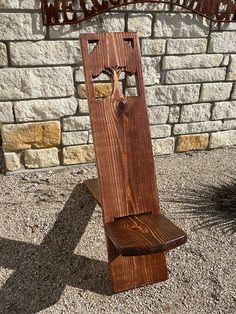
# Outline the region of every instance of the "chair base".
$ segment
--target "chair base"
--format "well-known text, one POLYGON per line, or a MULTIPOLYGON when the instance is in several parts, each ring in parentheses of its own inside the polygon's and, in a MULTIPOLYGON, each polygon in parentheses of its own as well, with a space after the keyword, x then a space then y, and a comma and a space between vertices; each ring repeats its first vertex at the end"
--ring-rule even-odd
POLYGON ((147 285, 157 283, 168 279, 168 274, 165 254, 164 252, 145 255, 133 256, 123 256, 119 255, 114 257, 114 251, 116 250, 111 241, 108 238, 108 247, 109 269, 112 287, 113 292, 117 293, 147 285))
MULTIPOLYGON (((143 286, 160 282, 168 279, 168 274, 165 253, 163 252, 143 255, 133 256, 122 256, 116 248, 110 239, 107 237, 108 258, 109 262, 109 270, 111 281, 112 288, 113 292, 117 293, 131 289, 137 288, 143 286)), ((100 206, 101 204, 101 197, 97 178, 84 181, 85 185, 96 200, 100 206)))

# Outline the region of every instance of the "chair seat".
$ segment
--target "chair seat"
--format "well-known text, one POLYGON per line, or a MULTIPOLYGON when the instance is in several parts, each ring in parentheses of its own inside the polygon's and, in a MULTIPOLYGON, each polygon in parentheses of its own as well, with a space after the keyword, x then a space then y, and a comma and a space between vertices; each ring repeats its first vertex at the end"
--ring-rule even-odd
POLYGON ((154 253, 167 251, 183 244, 187 241, 187 236, 185 232, 178 227, 162 214, 156 215, 150 214, 142 214, 119 218, 113 222, 105 224, 106 233, 122 256, 142 255, 154 253))

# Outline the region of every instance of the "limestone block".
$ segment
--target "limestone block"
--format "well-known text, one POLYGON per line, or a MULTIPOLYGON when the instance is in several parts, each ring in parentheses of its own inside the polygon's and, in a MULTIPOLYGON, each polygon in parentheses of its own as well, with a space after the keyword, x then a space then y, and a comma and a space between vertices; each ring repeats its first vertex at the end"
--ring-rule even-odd
POLYGON ((82 62, 82 58, 80 48, 80 44, 78 40, 74 41, 70 40, 71 41, 54 41, 20 42, 10 43, 10 54, 11 60, 13 65, 40 65, 73 64, 78 64, 82 62))
POLYGON ((141 47, 142 55, 145 56, 152 56, 161 55, 165 54, 166 40, 164 39, 142 39, 141 42, 141 47))
POLYGON ((202 53, 206 53, 207 47, 207 39, 203 38, 195 38, 189 39, 185 38, 187 39, 168 39, 167 44, 167 54, 193 54, 191 53, 197 54, 202 53))
POLYGON ((68 98, 55 99, 39 100, 41 99, 24 101, 15 102, 14 109, 16 121, 32 121, 49 120, 58 119, 67 116, 73 115, 76 113, 78 105, 77 100, 73 97, 68 98))
POLYGON ((115 13, 110 12, 100 16, 93 20, 87 21, 83 22, 84 23, 81 28, 81 32, 83 32, 87 33, 90 30, 91 26, 93 31, 97 32, 121 32, 125 31, 125 14, 123 13, 115 13), (86 22, 87 22, 87 26, 86 23, 86 22))
POLYGON ((236 84, 234 84, 234 86, 231 97, 232 97, 232 99, 236 100, 236 84))
POLYGON ((63 132, 62 135, 62 143, 64 146, 77 145, 83 144, 87 144, 88 140, 88 131, 76 131, 72 132, 63 132))
POLYGON ((162 105, 180 104, 187 103, 193 103, 198 102, 199 97, 200 85, 198 84, 187 84, 183 85, 163 86, 158 86, 146 87, 146 93, 149 106, 162 105))
POLYGON ((223 130, 225 130, 236 129, 236 119, 232 119, 234 120, 225 120, 223 123, 223 130))
POLYGON ((55 67, 53 68, 27 68, 23 69, 17 68, 10 68, 0 69, 0 100, 13 99, 41 98, 50 97, 62 97, 69 96, 74 94, 74 88, 72 68, 68 67, 55 67))
POLYGON ((228 66, 230 61, 230 56, 228 55, 224 55, 224 58, 222 62, 222 66, 228 66))
POLYGON ((83 66, 79 66, 77 70, 76 68, 75 75, 75 81, 78 82, 84 82, 85 80, 84 71, 83 66))
POLYGON ((8 60, 7 53, 6 45, 0 42, 0 67, 5 66, 9 65, 8 64, 8 60))
POLYGON ((93 136, 91 131, 90 129, 89 134, 88 144, 93 144, 93 136))
POLYGON ((210 139, 209 148, 211 149, 228 146, 236 145, 236 130, 229 130, 231 131, 227 131, 219 132, 211 134, 210 139))
POLYGON ((167 84, 180 83, 187 83, 215 81, 223 81, 225 80, 226 72, 226 68, 220 68, 200 69, 183 69, 167 71, 166 74, 166 82, 167 84))
POLYGON ((182 37, 180 38, 187 37, 207 37, 209 30, 209 22, 204 18, 200 18, 196 15, 187 13, 160 13, 156 15, 156 19, 154 25, 154 36, 157 37, 182 37))
POLYGON ((185 105, 181 108, 181 111, 180 122, 192 122, 203 121, 207 121, 210 119, 211 115, 211 103, 197 103, 199 104, 185 105))
POLYGON ((73 117, 64 118, 63 121, 63 130, 66 131, 86 130, 88 130, 91 128, 90 123, 90 117, 88 116, 75 116, 73 117))
POLYGON ((225 30, 223 31, 232 30, 236 30, 236 24, 234 23, 225 23, 223 22, 218 24, 220 24, 220 30, 225 30))
POLYGON ((44 39, 46 32, 46 28, 42 26, 42 19, 40 14, 18 13, 0 13, 0 37, 2 41, 11 40, 35 40, 44 39))
POLYGON ((170 109, 168 121, 170 123, 177 123, 179 121, 180 109, 178 106, 171 106, 170 109))
POLYGON ((162 124, 166 123, 168 118, 169 112, 169 107, 167 106, 158 106, 156 107, 152 107, 148 108, 149 120, 150 124, 162 124))
POLYGON ((199 55, 194 55, 174 56, 165 56, 163 59, 163 69, 166 70, 178 69, 187 68, 206 68, 219 67, 221 64, 223 60, 224 56, 221 54, 197 54, 199 55))
POLYGON ((5 162, 6 168, 6 170, 11 172, 19 170, 23 167, 22 166, 20 162, 20 155, 16 153, 4 153, 5 162))
MULTIPOLYGON (((111 83, 96 83, 94 84, 95 96, 97 98, 103 98, 111 95, 112 93, 113 88, 111 83)), ((85 84, 79 84, 78 87, 78 94, 80 98, 87 98, 87 95, 86 88, 85 84)))
MULTIPOLYGON (((160 80, 160 64, 161 58, 159 57, 143 57, 142 59, 142 63, 143 75, 144 83, 146 86, 151 85, 158 84, 160 80)), ((137 84, 136 83, 135 76, 127 76, 127 82, 129 86, 133 86, 137 84)))
POLYGON ((130 4, 126 6, 122 7, 122 10, 127 11, 151 11, 155 12, 162 11, 167 11, 169 10, 169 6, 168 4, 160 3, 138 3, 134 4, 130 4))
POLYGON ((165 138, 163 139, 156 139, 152 140, 153 154, 156 155, 161 155, 170 154, 174 152, 174 145, 175 141, 174 138, 165 138))
POLYGON ((212 119, 214 120, 225 119, 229 119, 236 118, 236 101, 232 101, 230 102, 222 102, 216 103, 214 107, 213 106, 212 119))
POLYGON ((80 33, 97 32, 123 32, 125 29, 125 14, 123 13, 111 13, 109 12, 89 20, 85 21, 81 22, 80 33))
POLYGON ((227 83, 224 82, 220 83, 203 83, 200 97, 200 101, 216 101, 225 100, 229 99, 232 87, 232 83, 227 83))
POLYGON ((173 133, 176 135, 185 134, 204 133, 208 132, 212 132, 216 131, 221 130, 222 126, 222 122, 220 121, 210 121, 206 122, 201 122, 182 124, 177 124, 174 126, 173 133))
POLYGON ((169 125, 152 125, 154 126, 150 126, 151 136, 151 138, 158 138, 169 137, 171 134, 171 126, 169 125))
POLYGON ((0 3, 0 8, 3 9, 18 9, 19 7, 19 0, 1 0, 0 3))
POLYGON ((35 149, 26 150, 24 153, 24 159, 25 167, 28 168, 35 169, 40 168, 44 168, 58 166, 60 164, 58 156, 58 149, 56 148, 51 148, 49 149, 39 149, 35 150, 35 149))
POLYGON ((148 14, 144 13, 146 14, 129 14, 128 19, 128 31, 138 32, 140 38, 148 37, 151 36, 152 30, 152 20, 153 18, 151 14, 148 14))
POLYGON ((232 54, 231 59, 229 70, 227 77, 227 80, 234 80, 235 82, 236 78, 236 55, 233 55, 232 54))
POLYGON ((211 52, 216 53, 235 53, 236 51, 236 32, 232 31, 225 31, 223 32, 212 32, 210 35, 209 50, 210 54, 211 52))
POLYGON ((74 38, 78 40, 80 33, 103 32, 123 32, 125 29, 125 22, 124 13, 112 13, 108 12, 110 13, 103 14, 86 21, 84 21, 77 25, 68 25, 56 26, 50 27, 49 32, 51 38, 74 38))
POLYGON ((94 150, 93 145, 80 145, 78 146, 69 146, 64 148, 63 151, 63 161, 64 165, 76 164, 90 162, 94 162, 95 160, 95 154, 94 150))
POLYGON ((13 111, 12 106, 13 108, 12 102, 0 102, 0 126, 3 122, 4 123, 14 122, 14 118, 13 111))
POLYGON ((32 10, 39 9, 40 7, 40 0, 0 0, 0 9, 23 9, 32 10))
POLYGON ((189 135, 185 135, 181 136, 176 139, 176 152, 182 152, 196 150, 203 150, 207 148, 208 146, 208 141, 209 135, 205 133, 206 134, 189 135))
POLYGON ((88 102, 86 99, 79 99, 79 112, 83 114, 87 114, 89 113, 88 102))
POLYGON ((56 121, 51 122, 45 122, 33 123, 17 124, 3 125, 1 135, 2 133, 3 147, 5 151, 15 151, 28 149, 33 148, 45 148, 57 146, 60 144, 61 138, 61 134, 60 123, 56 121))

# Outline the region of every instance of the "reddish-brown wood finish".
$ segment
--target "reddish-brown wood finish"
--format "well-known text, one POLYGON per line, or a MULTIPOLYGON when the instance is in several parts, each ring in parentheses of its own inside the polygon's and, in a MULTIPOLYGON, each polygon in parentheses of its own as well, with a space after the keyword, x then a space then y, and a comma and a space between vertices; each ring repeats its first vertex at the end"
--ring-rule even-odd
MULTIPOLYGON (((167 271, 165 255, 164 253, 159 253, 137 256, 122 256, 120 252, 114 245, 111 240, 107 236, 107 243, 109 263, 109 268, 111 280, 112 288, 114 292, 119 292, 130 289, 166 280, 168 279, 168 275, 167 271)), ((99 183, 97 178, 86 180, 83 182, 90 192, 95 198, 99 205, 101 205, 101 196, 99 188, 99 183)))
POLYGON ((101 206, 101 195, 99 187, 99 183, 97 178, 93 178, 95 179, 90 179, 86 180, 83 182, 84 184, 96 200, 99 205, 101 206))
MULTIPOLYGON (((165 253, 154 253, 154 254, 134 256, 124 256, 118 255, 114 260, 110 261, 109 265, 109 269, 111 277, 112 288, 114 292, 121 292, 126 290, 135 288, 167 280, 168 278, 168 273, 167 271, 165 253)), ((109 242, 108 243, 108 247, 110 247, 109 242)))
POLYGON ((114 218, 127 216, 133 214, 152 212, 157 214, 160 212, 157 194, 156 181, 148 117, 146 105, 145 94, 142 72, 138 38, 136 33, 97 33, 95 34, 81 34, 80 38, 83 57, 87 92, 96 157, 100 185, 101 199, 104 215, 104 223, 112 222, 114 218), (114 83, 112 95, 102 99, 96 99, 92 79, 104 71, 111 72, 114 83), (118 84, 118 77, 120 69, 124 69, 127 72, 137 75, 137 80, 139 95, 130 97, 123 95, 118 84), (97 42, 97 45, 93 51, 89 52, 89 42, 97 42), (127 42, 129 39, 132 43, 132 48, 127 42))
POLYGON ((107 234, 121 255, 125 256, 142 255, 166 251, 177 247, 185 243, 187 239, 187 236, 185 232, 179 228, 167 218, 161 214, 157 215, 149 214, 141 214, 139 215, 134 215, 120 218, 113 222, 105 224, 105 229, 107 234))
MULTIPOLYGON (((105 224, 106 233, 120 254, 124 256, 142 255, 166 251, 170 250, 183 244, 187 241, 187 236, 185 232, 178 227, 162 214, 157 215, 149 214, 140 214, 138 215, 133 215, 116 219, 112 222, 105 224)), ((84 183, 100 206, 101 204, 101 197, 97 178, 84 181, 84 183)))
POLYGON ((103 217, 107 239, 109 267, 113 290, 117 292, 160 281, 166 280, 168 276, 164 252, 156 253, 162 250, 168 249, 182 243, 186 235, 178 228, 161 216, 157 220, 155 217, 160 214, 159 206, 148 116, 147 112, 138 38, 136 33, 97 33, 95 34, 81 34, 80 37, 89 107, 99 179, 99 187, 94 179, 86 182, 88 188, 101 205, 103 210, 103 217), (111 77, 113 84, 112 95, 102 99, 96 99, 93 83, 93 79, 97 77, 102 73, 106 73, 111 77), (136 74, 138 96, 124 96, 120 89, 119 76, 123 70, 130 75, 136 74), (137 233, 136 229, 130 238, 130 230, 125 227, 126 221, 132 230, 134 219, 139 225, 139 238, 132 242, 133 238, 137 233), (123 232, 129 237, 128 242, 122 242, 122 238, 118 235, 123 232), (141 239, 140 234, 148 229, 145 241, 141 239), (88 45, 96 43, 95 48, 91 51, 88 45), (129 251, 135 256, 122 256, 129 255, 129 251), (165 229, 166 225, 169 229, 169 234, 165 229), (149 220, 152 215, 155 221, 149 220), (157 228, 152 236, 153 228, 157 228), (148 241, 153 242, 148 245, 148 241))

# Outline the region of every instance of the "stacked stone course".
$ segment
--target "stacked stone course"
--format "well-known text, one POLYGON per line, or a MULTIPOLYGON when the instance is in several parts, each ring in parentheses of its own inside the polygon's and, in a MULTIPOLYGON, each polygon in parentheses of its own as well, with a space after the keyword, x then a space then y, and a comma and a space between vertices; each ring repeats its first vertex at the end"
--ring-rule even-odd
MULTIPOLYGON (((151 131, 153 150, 155 155, 208 149, 236 145, 236 24, 216 24, 180 8, 170 11, 169 5, 161 4, 140 4, 123 7, 76 26, 66 26, 44 27, 41 20, 40 9, 40 1, 36 0, 21 1, 17 0, 2 0, 0 4, 0 120, 1 134, 7 171, 14 171, 71 165, 94 161, 94 152, 89 119, 79 37, 81 32, 114 31, 135 31, 139 33, 151 131)), ((95 83, 97 97, 105 97, 112 92, 112 85, 103 77, 95 83)), ((126 95, 136 95, 135 80, 131 77, 126 79, 126 95)))

